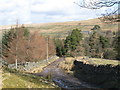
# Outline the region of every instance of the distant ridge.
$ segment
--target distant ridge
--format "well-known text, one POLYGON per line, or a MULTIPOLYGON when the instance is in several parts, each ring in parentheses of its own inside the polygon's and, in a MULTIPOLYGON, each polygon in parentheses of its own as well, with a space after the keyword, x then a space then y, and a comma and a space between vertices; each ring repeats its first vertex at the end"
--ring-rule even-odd
MULTIPOLYGON (((100 23, 101 21, 97 18, 93 19, 91 19, 78 21, 73 21, 59 22, 54 22, 46 23, 42 23, 28 24, 23 24, 27 27, 34 27, 44 25, 54 25, 52 24, 57 25, 77 25, 79 23, 85 24, 88 23, 88 24, 92 22, 91 21, 94 23, 97 22, 95 23, 100 23)), ((10 29, 12 27, 10 26, 15 27, 16 25, 15 24, 13 25, 2 25, 4 26, 0 25, 0 29, 10 29)), ((19 25, 21 25, 20 23, 19 25)))
MULTIPOLYGON (((59 35, 66 34, 70 31, 76 28, 77 28, 83 31, 89 31, 95 26, 93 25, 98 25, 100 26, 102 31, 109 31, 107 30, 114 31, 118 31, 118 26, 119 22, 111 23, 106 24, 106 23, 101 22, 100 19, 96 18, 94 19, 85 20, 79 21, 75 21, 59 22, 45 23, 29 24, 24 24, 24 26, 29 28, 30 32, 32 32, 39 31, 40 33, 49 35, 54 36, 59 35)), ((10 26, 15 27, 15 25, 8 25, 6 26, 0 26, 0 30, 5 29, 9 29, 12 27, 10 26)))

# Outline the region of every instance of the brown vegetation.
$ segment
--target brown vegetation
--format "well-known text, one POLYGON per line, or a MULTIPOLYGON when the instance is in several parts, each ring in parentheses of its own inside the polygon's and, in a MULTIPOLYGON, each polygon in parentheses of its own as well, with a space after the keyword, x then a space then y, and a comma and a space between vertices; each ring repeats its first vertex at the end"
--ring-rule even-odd
POLYGON ((73 66, 73 61, 74 63, 75 59, 76 58, 68 57, 66 58, 65 59, 65 60, 59 63, 59 67, 66 71, 67 73, 70 72, 73 66))
POLYGON ((31 61, 35 62, 39 60, 45 59, 47 55, 46 51, 47 49, 46 50, 47 46, 47 43, 48 43, 48 49, 49 51, 48 56, 51 55, 55 55, 55 49, 54 44, 51 38, 50 40, 49 38, 48 42, 46 40, 46 38, 42 36, 37 32, 35 32, 31 34, 31 33, 27 36, 23 35, 26 33, 24 32, 25 28, 23 27, 19 27, 21 28, 17 28, 13 30, 10 30, 11 34, 11 36, 9 38, 10 40, 7 46, 5 47, 7 48, 3 47, 3 55, 5 60, 9 63, 15 63, 16 59, 19 63, 23 62, 22 63, 27 61, 31 61))

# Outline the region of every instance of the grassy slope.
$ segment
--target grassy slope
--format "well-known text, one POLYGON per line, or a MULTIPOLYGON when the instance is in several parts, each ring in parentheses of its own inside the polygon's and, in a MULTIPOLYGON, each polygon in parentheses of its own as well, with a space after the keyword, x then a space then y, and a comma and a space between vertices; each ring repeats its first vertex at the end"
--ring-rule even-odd
MULTIPOLYGON (((3 88, 51 88, 58 87, 56 86, 51 82, 49 82, 49 80, 42 77, 31 75, 23 72, 19 72, 12 69, 8 69, 8 68, 4 70, 3 75, 4 80, 3 83, 3 88)), ((44 67, 50 63, 56 60, 57 59, 59 58, 57 57, 50 59, 48 64, 48 62, 44 62, 40 64, 41 65, 37 68, 32 68, 34 69, 30 71, 35 73, 38 72, 39 72, 41 71, 43 67, 44 67)))
POLYGON ((38 76, 36 76, 20 72, 14 71, 16 70, 7 69, 5 71, 4 69, 3 76, 3 80, 4 78, 3 83, 3 88, 53 88, 58 87, 53 84, 53 83, 46 79, 42 77, 38 76))
MULTIPOLYGON (((63 22, 49 23, 35 24, 29 24, 25 25, 25 26, 30 28, 31 32, 38 31, 42 33, 44 34, 42 35, 46 35, 57 36, 55 35, 59 36, 57 35, 62 36, 60 35, 65 36, 66 36, 68 32, 75 28, 81 29, 82 31, 91 30, 91 27, 92 29, 94 25, 98 25, 102 28, 100 29, 104 31, 108 30, 117 31, 118 29, 118 23, 110 24, 111 23, 107 24, 103 23, 98 19, 89 19, 91 20, 77 21, 63 22)), ((7 28, 11 26, 3 26, 3 28, 7 28)))
POLYGON ((64 22, 52 23, 38 24, 27 25, 27 27, 30 27, 32 32, 36 30, 36 31, 40 31, 41 33, 50 35, 54 36, 62 34, 61 35, 65 34, 64 35, 66 36, 68 32, 75 28, 81 29, 83 31, 87 31, 91 30, 91 27, 92 29, 94 25, 98 25, 102 28, 100 29, 104 31, 108 30, 117 31, 118 29, 118 25, 117 23, 111 24, 110 23, 108 24, 103 23, 98 19, 89 19, 91 20, 78 21, 64 22))

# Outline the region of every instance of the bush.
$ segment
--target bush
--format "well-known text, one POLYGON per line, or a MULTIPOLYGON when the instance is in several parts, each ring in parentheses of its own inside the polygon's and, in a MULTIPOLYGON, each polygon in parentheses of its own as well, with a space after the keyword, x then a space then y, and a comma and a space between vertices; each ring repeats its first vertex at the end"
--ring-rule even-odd
POLYGON ((112 50, 113 49, 108 49, 104 54, 104 58, 107 59, 116 59, 116 55, 117 55, 116 51, 112 50))

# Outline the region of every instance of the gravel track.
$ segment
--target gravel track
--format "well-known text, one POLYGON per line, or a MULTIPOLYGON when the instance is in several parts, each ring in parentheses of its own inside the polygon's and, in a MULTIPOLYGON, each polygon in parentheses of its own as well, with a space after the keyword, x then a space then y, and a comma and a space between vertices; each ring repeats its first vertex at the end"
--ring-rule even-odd
POLYGON ((59 63, 65 60, 63 59, 65 58, 60 58, 57 60, 45 67, 43 71, 39 73, 33 75, 44 76, 45 77, 49 75, 50 77, 51 75, 52 80, 59 86, 62 88, 72 89, 87 88, 94 88, 84 82, 79 80, 73 76, 71 75, 66 74, 62 69, 58 67, 59 63))

